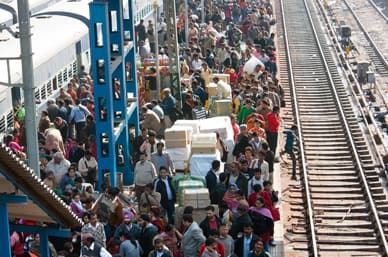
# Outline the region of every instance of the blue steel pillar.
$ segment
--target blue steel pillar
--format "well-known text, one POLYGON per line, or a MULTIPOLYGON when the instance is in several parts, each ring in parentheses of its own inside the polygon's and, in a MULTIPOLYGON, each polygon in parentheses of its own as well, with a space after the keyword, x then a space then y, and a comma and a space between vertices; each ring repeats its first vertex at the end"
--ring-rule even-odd
POLYGON ((0 206, 0 249, 4 249, 2 251, 5 257, 12 257, 11 252, 10 239, 9 241, 10 236, 8 216, 7 204, 1 201, 0 206))
POLYGON ((128 125, 129 121, 133 122, 136 128, 139 126, 138 109, 138 102, 128 104, 127 99, 127 92, 131 92, 137 97, 137 91, 134 48, 133 35, 128 39, 125 34, 134 34, 132 7, 132 1, 129 2, 130 6, 128 15, 123 13, 122 5, 122 0, 116 0, 102 1, 94 0, 90 5, 90 40, 91 56, 93 75, 95 83, 94 88, 96 123, 96 128, 97 156, 99 165, 98 186, 99 189, 103 181, 104 173, 110 173, 110 183, 113 187, 117 185, 117 171, 122 172, 124 176, 124 184, 129 184, 133 183, 133 168, 130 161, 129 132, 128 125), (134 80, 131 90, 128 91, 126 65, 129 62, 132 68, 128 76, 134 80), (124 26, 129 22, 122 20, 129 15, 132 26, 124 26), (119 85, 115 95, 115 85, 117 82, 119 85))
POLYGON ((40 239, 40 251, 41 257, 50 257, 49 242, 48 234, 46 230, 42 229, 39 233, 40 239))
POLYGON ((1 256, 8 257, 12 257, 11 253, 10 238, 10 233, 8 215, 7 203, 26 203, 27 201, 27 197, 25 196, 2 195, 1 195, 0 196, 0 248, 1 256))

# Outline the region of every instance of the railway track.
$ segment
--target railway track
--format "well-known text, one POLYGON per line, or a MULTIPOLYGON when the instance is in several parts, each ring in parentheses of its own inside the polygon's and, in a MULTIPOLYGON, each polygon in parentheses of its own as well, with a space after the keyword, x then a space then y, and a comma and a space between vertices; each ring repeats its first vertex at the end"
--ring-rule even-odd
POLYGON ((311 2, 300 0, 279 0, 277 4, 280 8, 283 27, 278 25, 277 30, 280 39, 278 44, 279 52, 285 54, 279 55, 280 73, 283 86, 290 86, 290 100, 299 130, 298 134, 301 142, 299 151, 300 171, 303 190, 293 195, 301 198, 292 200, 303 205, 290 208, 298 213, 291 215, 297 219, 297 223, 292 225, 292 232, 299 235, 293 237, 294 249, 300 251, 305 250, 309 256, 388 256, 388 247, 386 238, 388 234, 387 219, 388 206, 384 192, 376 172, 375 162, 370 153, 370 148, 363 134, 349 95, 349 89, 344 86, 344 79, 340 76, 337 62, 333 55, 333 47, 320 26, 319 16, 311 2), (300 222, 305 219, 305 223, 300 222))

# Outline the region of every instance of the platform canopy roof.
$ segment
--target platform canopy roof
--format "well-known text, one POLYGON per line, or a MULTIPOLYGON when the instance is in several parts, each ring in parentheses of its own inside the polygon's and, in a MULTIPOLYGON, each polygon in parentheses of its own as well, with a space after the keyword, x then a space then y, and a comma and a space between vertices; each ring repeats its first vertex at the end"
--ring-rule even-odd
POLYGON ((9 148, 4 145, 0 145, 0 194, 19 195, 24 195, 28 197, 28 200, 26 204, 7 204, 8 210, 8 214, 10 219, 20 218, 24 219, 50 223, 58 223, 67 228, 78 226, 82 226, 83 222, 73 213, 68 205, 54 193, 54 191, 44 184, 42 180, 35 175, 34 171, 22 162, 9 148))

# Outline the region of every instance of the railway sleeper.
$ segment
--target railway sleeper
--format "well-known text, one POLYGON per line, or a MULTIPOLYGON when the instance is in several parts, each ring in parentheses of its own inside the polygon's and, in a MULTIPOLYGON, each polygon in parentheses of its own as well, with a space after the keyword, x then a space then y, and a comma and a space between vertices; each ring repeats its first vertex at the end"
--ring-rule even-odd
POLYGON ((351 245, 357 244, 366 245, 376 245, 376 238, 374 237, 348 237, 340 236, 342 237, 337 237, 329 236, 331 237, 325 236, 318 236, 317 240, 322 244, 332 244, 351 245))
MULTIPOLYGON (((369 252, 374 252, 378 253, 381 251, 379 246, 376 241, 376 244, 374 245, 365 245, 351 244, 347 245, 333 244, 319 244, 318 249, 319 247, 320 252, 325 251, 331 251, 338 252, 343 251, 347 253, 349 251, 364 251, 368 252, 368 256, 369 256, 369 252)), ((326 255, 321 255, 324 256, 326 255)), ((351 255, 346 255, 349 256, 351 255)))
POLYGON ((333 254, 333 252, 328 252, 330 251, 324 252, 326 251, 320 251, 320 256, 324 256, 341 257, 381 257, 381 253, 375 252, 377 253, 368 252, 367 255, 363 252, 361 254, 360 251, 350 251, 342 252, 337 254, 333 254))
POLYGON ((365 204, 365 199, 361 200, 356 200, 350 199, 352 200, 346 199, 328 199, 324 200, 315 200, 313 204, 315 206, 320 206, 335 207, 339 207, 344 205, 348 206, 353 205, 360 205, 365 204))
MULTIPOLYGON (((342 220, 324 220, 319 224, 317 224, 317 226, 318 230, 325 229, 331 229, 329 230, 336 229, 346 229, 354 226, 354 221, 352 220, 340 219, 342 220)), ((369 220, 361 220, 357 221, 357 228, 371 229, 371 221, 369 220)))
POLYGON ((314 217, 319 219, 320 218, 326 220, 336 220, 339 222, 343 221, 344 220, 368 220, 368 219, 370 216, 370 214, 365 212, 361 213, 357 213, 353 212, 349 213, 343 212, 344 213, 339 212, 333 213, 335 212, 331 212, 329 213, 315 214, 314 217))
POLYGON ((331 157, 329 156, 342 157, 349 159, 348 155, 349 151, 349 149, 346 149, 345 151, 337 149, 333 150, 335 149, 322 148, 318 146, 319 147, 309 149, 308 154, 310 156, 320 156, 331 157))
MULTIPOLYGON (((309 170, 309 174, 311 175, 328 176, 332 177, 338 174, 349 176, 356 176, 357 174, 355 170, 341 170, 337 168, 336 170, 317 170, 319 169, 313 170, 309 170)), ((330 191, 330 188, 327 188, 329 189, 325 192, 330 191)), ((343 188, 345 192, 346 189, 347 188, 343 188)), ((322 190, 320 189, 319 189, 317 190, 322 190)), ((312 190, 314 190, 313 188, 312 190)))
MULTIPOLYGON (((316 232, 318 235, 337 236, 352 236, 356 235, 355 238, 362 236, 371 237, 375 236, 375 232, 373 228, 361 228, 357 227, 357 223, 356 225, 354 221, 352 221, 354 225, 350 224, 346 227, 341 227, 337 229, 334 227, 328 229, 319 227, 318 223, 316 228, 316 232)), ((372 227, 372 225, 370 222, 370 227, 372 227)))
POLYGON ((322 193, 324 194, 313 193, 311 197, 314 202, 316 201, 329 200, 365 200, 365 196, 362 194, 357 193, 351 194, 345 194, 341 193, 341 194, 336 193, 332 192, 334 193, 322 193))

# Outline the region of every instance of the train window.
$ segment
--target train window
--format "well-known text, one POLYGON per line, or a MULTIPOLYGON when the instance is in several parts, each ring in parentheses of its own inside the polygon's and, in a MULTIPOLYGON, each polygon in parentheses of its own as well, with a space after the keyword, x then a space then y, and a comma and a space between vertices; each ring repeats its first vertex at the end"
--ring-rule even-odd
POLYGON ((41 100, 40 97, 40 92, 38 88, 36 89, 35 90, 35 99, 39 101, 41 100))
POLYGON ((53 90, 51 81, 50 81, 48 82, 47 83, 47 91, 48 95, 52 95, 53 90))
MULTIPOLYGON (((66 67, 63 71, 63 81, 65 84, 68 80, 67 68, 66 67)), ((60 86, 62 86, 61 84, 60 86)))
POLYGON ((41 89, 41 100, 45 100, 47 96, 46 92, 46 88, 44 85, 41 89))
POLYGON ((75 76, 78 72, 77 62, 75 60, 72 64, 72 71, 73 75, 71 76, 72 78, 74 74, 75 76))
POLYGON ((102 47, 104 46, 103 37, 103 24, 101 23, 95 23, 95 37, 96 47, 102 47))
POLYGON ((12 111, 10 111, 7 115, 7 128, 9 128, 13 127, 14 121, 14 116, 12 111))
POLYGON ((0 133, 4 133, 8 132, 6 130, 6 121, 4 115, 0 120, 0 133))
POLYGON ((62 73, 59 73, 57 76, 57 85, 60 86, 63 84, 63 80, 62 73))
POLYGON ((110 12, 110 18, 111 32, 117 32, 118 30, 117 15, 117 11, 113 10, 111 11, 110 12))
POLYGON ((55 76, 52 80, 53 89, 54 91, 58 89, 58 87, 56 78, 55 76))
POLYGON ((68 74, 68 78, 72 78, 73 76, 73 64, 71 64, 69 65, 68 74))

